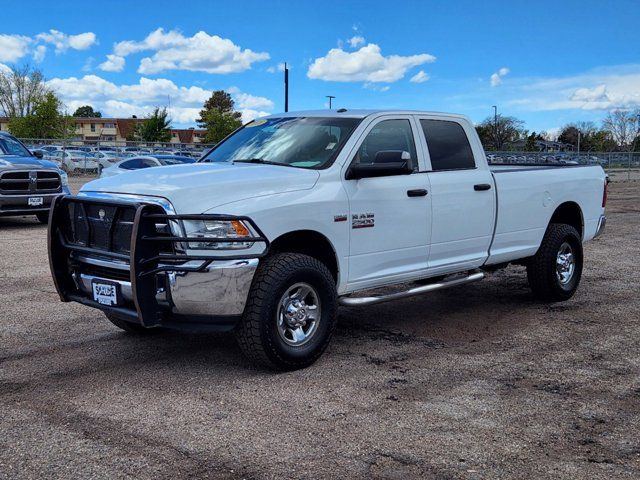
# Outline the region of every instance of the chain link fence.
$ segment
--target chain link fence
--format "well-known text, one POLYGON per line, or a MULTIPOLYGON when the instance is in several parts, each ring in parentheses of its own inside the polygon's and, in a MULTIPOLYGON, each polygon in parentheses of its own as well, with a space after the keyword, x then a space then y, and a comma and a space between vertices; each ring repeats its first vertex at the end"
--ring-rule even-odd
MULTIPOLYGON (((103 168, 107 168, 120 161, 128 158, 153 155, 172 155, 197 159, 206 153, 214 145, 199 143, 181 143, 97 141, 69 140, 20 139, 31 150, 41 150, 44 159, 50 160, 72 175, 98 176, 103 168)), ((640 180, 640 152, 535 152, 513 151, 486 151, 489 164, 547 165, 560 164, 568 165, 589 164, 601 165, 609 175, 611 181, 640 180)))
POLYGON ((555 165, 601 165, 608 174, 611 181, 640 180, 640 152, 540 152, 508 151, 487 151, 486 155, 490 164, 555 165))
POLYGON ((42 154, 42 158, 53 162, 70 175, 98 176, 104 168, 108 168, 121 161, 129 158, 159 155, 191 158, 197 160, 214 145, 201 143, 192 143, 116 141, 53 140, 49 139, 20 139, 32 152, 38 151, 42 154))

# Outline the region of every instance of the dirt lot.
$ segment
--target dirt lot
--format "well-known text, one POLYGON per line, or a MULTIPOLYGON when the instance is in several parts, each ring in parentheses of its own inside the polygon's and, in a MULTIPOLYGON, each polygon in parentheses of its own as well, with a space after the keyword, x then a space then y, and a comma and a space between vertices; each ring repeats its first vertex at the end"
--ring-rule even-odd
POLYGON ((159 334, 135 339, 112 327, 97 310, 58 301, 48 274, 44 228, 31 219, 0 219, 0 447, 0 478, 487 478, 558 478, 581 479, 640 478, 640 310, 638 264, 640 257, 640 182, 612 184, 607 233, 587 246, 585 272, 579 293, 567 303, 546 306, 532 301, 522 268, 512 267, 478 284, 370 308, 341 310, 339 327, 328 351, 316 365, 303 371, 276 375, 255 369, 244 360, 230 335, 159 334))

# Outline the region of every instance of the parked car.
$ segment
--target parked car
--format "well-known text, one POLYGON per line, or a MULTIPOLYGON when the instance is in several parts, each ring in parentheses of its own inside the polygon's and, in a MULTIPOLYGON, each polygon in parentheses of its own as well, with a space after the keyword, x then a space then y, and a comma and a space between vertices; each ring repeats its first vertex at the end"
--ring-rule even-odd
POLYGON ((54 164, 42 159, 42 150, 29 151, 21 142, 11 135, 5 132, 0 132, 0 216, 35 215, 41 223, 47 223, 50 205, 53 199, 62 194, 70 194, 67 175, 54 164))
POLYGON ((182 164, 195 163, 194 158, 172 155, 154 155, 138 156, 124 159, 107 168, 104 168, 101 172, 101 178, 115 176, 129 171, 147 168, 182 164))
POLYGON ((101 175, 103 169, 111 167, 123 158, 114 152, 108 151, 98 151, 92 153, 91 156, 98 164, 98 171, 101 175))
POLYGON ((40 149, 43 150, 50 152, 53 152, 58 151, 63 149, 63 147, 62 146, 54 145, 43 145, 45 146, 40 146, 40 149))
POLYGON ((355 308, 474 282, 511 263, 526 265, 528 282, 535 296, 548 303, 571 299, 580 282, 584 258, 583 243, 602 233, 605 223, 606 178, 601 166, 545 165, 511 165, 489 166, 472 122, 465 116, 426 112, 344 110, 275 114, 249 123, 225 139, 196 164, 137 170, 115 178, 104 178, 85 184, 78 196, 58 199, 52 209, 49 256, 56 286, 62 301, 76 301, 102 310, 113 324, 128 332, 145 333, 154 328, 233 330, 243 352, 253 361, 272 368, 293 369, 310 365, 323 353, 335 328, 338 304, 355 308))
POLYGON ((54 152, 47 157, 62 168, 61 169, 69 173, 96 172, 99 170, 99 165, 95 158, 86 152, 75 150, 64 150, 54 152))

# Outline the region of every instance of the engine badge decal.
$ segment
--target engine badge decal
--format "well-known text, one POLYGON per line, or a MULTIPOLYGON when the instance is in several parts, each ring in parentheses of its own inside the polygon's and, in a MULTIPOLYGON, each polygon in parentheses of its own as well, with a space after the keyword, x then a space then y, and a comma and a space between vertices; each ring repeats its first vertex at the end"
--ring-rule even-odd
POLYGON ((372 213, 364 213, 360 214, 352 214, 352 229, 366 228, 370 228, 375 226, 375 215, 372 213))
POLYGON ((343 222, 347 221, 348 217, 346 214, 343 214, 339 215, 335 215, 334 218, 334 222, 343 222))

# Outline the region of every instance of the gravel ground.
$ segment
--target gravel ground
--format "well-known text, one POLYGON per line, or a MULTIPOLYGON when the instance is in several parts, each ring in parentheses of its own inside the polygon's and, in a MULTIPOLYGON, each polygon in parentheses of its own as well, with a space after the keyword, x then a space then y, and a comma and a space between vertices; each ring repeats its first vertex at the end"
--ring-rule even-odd
POLYGON ((78 305, 59 303, 49 277, 44 228, 31 219, 0 219, 0 301, 4 307, 0 316, 0 478, 461 478, 468 479, 503 478, 636 479, 640 477, 640 310, 637 267, 640 256, 640 182, 612 184, 606 234, 586 247, 586 265, 581 287, 572 301, 548 306, 532 301, 522 267, 510 267, 479 283, 426 296, 360 309, 341 309, 338 329, 326 354, 311 369, 275 375, 254 368, 244 360, 230 335, 157 334, 144 338, 133 338, 112 327, 98 311, 78 305))

